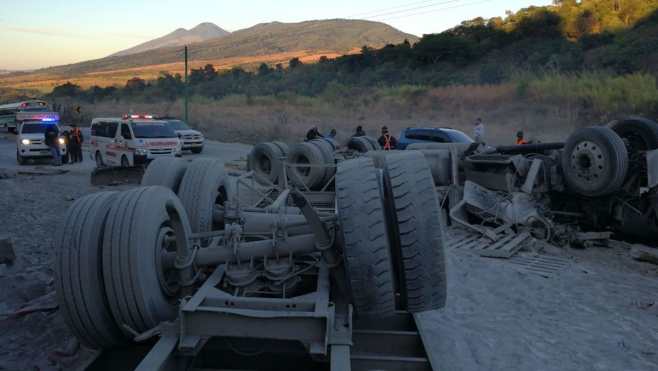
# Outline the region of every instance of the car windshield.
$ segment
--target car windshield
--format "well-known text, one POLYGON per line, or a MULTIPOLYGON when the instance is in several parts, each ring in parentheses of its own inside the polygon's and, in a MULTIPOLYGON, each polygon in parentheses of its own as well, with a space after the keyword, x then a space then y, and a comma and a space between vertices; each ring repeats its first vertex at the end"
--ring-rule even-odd
POLYGON ((46 129, 51 125, 47 124, 37 123, 30 124, 25 122, 22 126, 21 133, 26 134, 42 133, 42 134, 46 132, 46 129))
POLYGON ((184 121, 178 120, 169 120, 167 121, 170 127, 174 130, 190 130, 190 128, 184 121))
POLYGON ((173 129, 169 126, 163 123, 159 122, 140 122, 132 121, 131 126, 136 138, 175 138, 176 134, 173 129))
POLYGON ((473 143, 474 141, 470 137, 463 133, 459 131, 455 130, 446 130, 447 133, 450 137, 453 142, 458 143, 473 143))

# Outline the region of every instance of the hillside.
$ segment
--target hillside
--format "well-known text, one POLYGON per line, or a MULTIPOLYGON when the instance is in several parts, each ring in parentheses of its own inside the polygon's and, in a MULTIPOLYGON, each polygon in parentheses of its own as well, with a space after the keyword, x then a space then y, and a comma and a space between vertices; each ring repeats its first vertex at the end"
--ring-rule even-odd
MULTIPOLYGON (((224 60, 231 60, 232 64, 228 68, 238 65, 244 60, 256 65, 261 60, 268 63, 281 61, 278 56, 285 55, 287 59, 296 56, 305 57, 309 60, 316 60, 322 55, 333 56, 352 53, 365 45, 376 48, 389 44, 398 44, 406 39, 412 42, 419 40, 416 36, 404 33, 384 23, 355 20, 320 20, 295 23, 272 22, 237 31, 225 36, 202 42, 190 44, 188 53, 192 62, 198 61, 211 62, 220 66, 224 60)), ((107 79, 102 79, 96 83, 93 75, 101 74, 110 79, 116 70, 123 80, 124 74, 149 78, 157 75, 159 71, 178 72, 183 58, 181 47, 165 47, 135 54, 114 56, 73 64, 40 69, 26 74, 14 74, 0 78, 0 86, 19 88, 34 88, 48 91, 57 84, 70 80, 75 82, 84 81, 83 86, 100 85, 110 85, 107 79), (145 77, 141 72, 148 72, 145 77)))
POLYGON ((180 28, 164 36, 151 40, 130 48, 115 53, 109 56, 123 56, 147 51, 160 48, 169 47, 178 47, 189 44, 203 42, 209 40, 224 37, 231 33, 212 23, 205 22, 200 24, 189 30, 180 28))

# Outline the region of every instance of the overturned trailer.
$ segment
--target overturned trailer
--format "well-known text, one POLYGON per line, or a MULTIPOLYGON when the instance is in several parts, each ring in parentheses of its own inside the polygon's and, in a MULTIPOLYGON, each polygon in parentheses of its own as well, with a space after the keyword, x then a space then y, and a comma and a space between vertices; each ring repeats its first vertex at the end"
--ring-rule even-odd
MULTIPOLYGON (((427 370, 432 368, 409 316, 414 313, 443 307, 446 299, 446 281, 438 202, 429 168, 421 153, 409 152, 388 156, 382 170, 375 167, 372 159, 366 157, 321 165, 288 163, 282 155, 272 157, 283 162, 269 165, 281 172, 268 179, 253 171, 235 176, 226 173, 222 162, 202 158, 189 163, 176 159, 158 159, 147 168, 142 187, 123 192, 100 192, 77 200, 69 210, 57 246, 57 297, 66 321, 84 345, 111 353, 113 349, 133 349, 136 343, 158 339, 140 361, 137 370, 163 370, 222 367, 223 351, 250 359, 262 354, 300 354, 313 364, 336 370, 362 369, 401 370, 427 370), (321 176, 323 183, 310 185, 306 182, 321 176)), ((280 369, 284 366, 261 364, 251 368, 280 369)), ((265 150, 281 151, 280 146, 269 147, 265 150)))
POLYGON ((483 145, 439 144, 424 144, 410 146, 423 152, 429 161, 444 209, 449 210, 450 221, 494 239, 500 238, 499 232, 506 229, 529 232, 536 238, 561 244, 568 243, 577 231, 610 231, 624 238, 654 244, 658 236, 658 124, 650 120, 637 117, 631 117, 602 126, 577 129, 564 143, 545 143, 492 147, 483 145))

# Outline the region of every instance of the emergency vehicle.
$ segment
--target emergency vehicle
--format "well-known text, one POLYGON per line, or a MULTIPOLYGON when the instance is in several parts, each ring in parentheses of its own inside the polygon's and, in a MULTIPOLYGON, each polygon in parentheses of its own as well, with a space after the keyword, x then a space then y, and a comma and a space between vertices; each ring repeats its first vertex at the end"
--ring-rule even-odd
POLYGON ((126 115, 121 118, 96 118, 92 120, 91 128, 90 151, 91 158, 96 161, 96 167, 129 167, 146 164, 157 157, 170 157, 183 155, 181 142, 174 130, 164 121, 154 119, 152 115, 126 115))
POLYGON ((47 102, 40 100, 30 100, 28 101, 24 101, 0 105, 0 127, 4 127, 10 132, 17 132, 18 122, 15 116, 20 112, 45 112, 49 111, 47 102))
MULTIPOLYGON (((21 165, 25 164, 27 159, 44 158, 52 157, 50 149, 45 142, 45 136, 46 130, 53 125, 59 134, 59 117, 58 113, 52 112, 20 112, 16 114, 16 120, 18 124, 16 142, 17 149, 16 154, 17 162, 21 165)), ((59 147, 60 155, 65 155, 67 150, 65 140, 58 135, 56 140, 59 147)))

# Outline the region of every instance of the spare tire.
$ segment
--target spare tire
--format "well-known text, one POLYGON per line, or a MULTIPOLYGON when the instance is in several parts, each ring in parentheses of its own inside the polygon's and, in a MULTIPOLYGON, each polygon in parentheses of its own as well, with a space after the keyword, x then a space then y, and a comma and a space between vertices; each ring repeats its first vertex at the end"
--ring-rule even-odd
POLYGON ((583 196, 594 197, 609 195, 619 190, 624 182, 628 169, 629 162, 628 153, 623 141, 613 130, 607 127, 588 127, 577 130, 569 137, 563 150, 561 162, 564 178, 567 185, 572 191, 583 196))
POLYGON ((658 149, 658 123, 642 117, 635 116, 631 116, 626 118, 612 122, 609 125, 621 138, 625 140, 629 154, 631 156, 640 152, 658 149))
POLYGON ((153 160, 148 166, 142 178, 141 185, 144 186, 163 186, 177 192, 181 181, 189 163, 181 159, 175 158, 168 158, 164 157, 153 160))
POLYGON ((447 293, 444 251, 444 240, 439 202, 436 193, 431 171, 423 154, 415 150, 388 154, 385 159, 384 178, 385 202, 388 212, 388 228, 393 254, 397 259, 398 284, 402 304, 406 310, 412 313, 441 308, 445 305, 447 293))
POLYGON ((344 257, 345 269, 350 287, 355 311, 360 316, 391 317, 395 311, 394 275, 389 241, 387 237, 383 200, 378 171, 370 158, 364 157, 339 163, 336 178, 336 189, 337 209, 344 245, 344 257))
POLYGON ((288 161, 292 166, 288 169, 290 181, 300 187, 307 187, 310 189, 318 186, 322 184, 325 178, 327 168, 323 165, 327 164, 325 155, 320 146, 309 142, 304 142, 292 146, 288 156, 288 161), (298 165, 308 165, 314 166, 303 167, 298 165))
POLYGON ((56 253, 55 282, 57 302, 66 322, 80 341, 84 344, 95 349, 110 348, 128 342, 115 322, 110 310, 103 280, 102 265, 102 245, 106 219, 111 205, 118 194, 114 192, 99 192, 78 199, 68 210, 64 219, 64 225, 58 232, 55 244, 56 253))
POLYGON ((354 150, 363 153, 367 152, 371 150, 372 150, 372 146, 370 142, 364 137, 352 137, 348 143, 348 149, 354 150))
POLYGON ((286 158, 288 148, 285 143, 277 142, 269 142, 267 143, 260 143, 254 146, 248 157, 247 166, 249 170, 254 171, 256 175, 276 184, 277 181, 283 170, 283 163, 282 158, 286 158))

